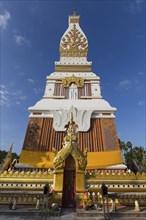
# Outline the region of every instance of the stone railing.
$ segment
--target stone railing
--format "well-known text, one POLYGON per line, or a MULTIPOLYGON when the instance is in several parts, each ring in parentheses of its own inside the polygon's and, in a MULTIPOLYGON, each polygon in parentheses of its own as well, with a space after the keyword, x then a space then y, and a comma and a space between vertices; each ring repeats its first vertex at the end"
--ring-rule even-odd
POLYGON ((11 190, 17 190, 28 191, 26 190, 32 191, 30 190, 34 191, 43 190, 44 185, 47 183, 52 186, 53 184, 53 179, 54 175, 53 172, 48 173, 47 171, 43 172, 39 171, 40 172, 34 172, 26 171, 28 172, 20 171, 22 172, 16 171, 11 171, 9 172, 5 171, 0 173, 0 191, 6 190, 4 191, 11 190))
POLYGON ((86 178, 89 179, 101 179, 118 180, 146 180, 146 172, 134 174, 133 172, 122 172, 124 171, 111 172, 109 171, 108 173, 108 170, 105 172, 101 170, 96 172, 95 170, 89 170, 91 171, 86 171, 86 178))
POLYGON ((37 172, 33 171, 34 172, 26 171, 28 172, 20 171, 6 171, 2 172, 1 170, 0 174, 0 178, 18 178, 16 179, 23 178, 27 178, 32 179, 30 178, 34 179, 32 178, 39 179, 53 179, 54 175, 53 172, 49 172, 47 171, 43 172, 41 171, 37 172))
POLYGON ((42 193, 44 192, 39 191, 35 192, 35 191, 28 192, 30 191, 25 192, 19 191, 9 191, 5 192, 0 192, 0 204, 9 204, 11 203, 13 208, 11 209, 16 209, 16 206, 19 205, 34 205, 35 210, 40 208, 40 204, 41 205, 43 209, 43 205, 44 207, 46 203, 52 203, 54 202, 53 198, 53 194, 47 196, 42 193))

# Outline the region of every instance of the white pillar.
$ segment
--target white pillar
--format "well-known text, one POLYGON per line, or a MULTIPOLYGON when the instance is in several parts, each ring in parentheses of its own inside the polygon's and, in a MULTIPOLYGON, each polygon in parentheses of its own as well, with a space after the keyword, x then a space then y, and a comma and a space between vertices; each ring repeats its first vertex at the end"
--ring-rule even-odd
POLYGON ((40 203, 40 199, 38 198, 37 197, 35 209, 39 209, 40 203))
POLYGON ((135 210, 136 212, 140 212, 141 211, 140 208, 138 201, 139 200, 135 200, 135 210))
POLYGON ((15 198, 14 197, 12 209, 15 210, 17 207, 17 199, 15 198))
POLYGON ((112 207, 111 206, 111 211, 114 212, 116 211, 116 206, 115 199, 111 199, 112 207))

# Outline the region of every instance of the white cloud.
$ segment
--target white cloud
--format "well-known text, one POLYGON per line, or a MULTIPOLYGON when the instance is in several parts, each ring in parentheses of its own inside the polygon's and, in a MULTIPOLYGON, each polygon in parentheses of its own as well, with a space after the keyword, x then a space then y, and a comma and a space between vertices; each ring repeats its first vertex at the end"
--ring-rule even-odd
POLYGON ((140 76, 144 76, 144 72, 138 72, 139 77, 140 76))
POLYGON ((135 0, 135 3, 138 5, 144 2, 143 0, 135 0))
POLYGON ((31 7, 29 8, 31 13, 34 15, 36 15, 36 9, 35 11, 34 7, 31 7))
POLYGON ((144 106, 145 102, 144 104, 144 101, 139 101, 138 104, 140 106, 144 106))
POLYGON ((19 75, 22 76, 24 75, 24 72, 20 72, 19 75))
POLYGON ((29 41, 24 37, 20 35, 14 35, 15 41, 17 45, 22 46, 26 45, 26 46, 30 47, 30 41, 29 41))
POLYGON ((10 105, 14 105, 14 103, 18 104, 16 105, 21 104, 22 101, 26 99, 26 95, 25 97, 20 90, 13 90, 9 88, 11 87, 7 87, 4 85, 0 85, 0 97, 1 95, 0 102, 0 106, 7 107, 12 106, 10 105))
POLYGON ((145 37, 145 35, 143 34, 138 34, 137 33, 136 38, 140 39, 144 39, 145 37))
POLYGON ((20 102, 17 101, 16 104, 19 105, 20 105, 20 102))
POLYGON ((125 89, 129 89, 131 86, 131 81, 127 79, 120 81, 118 86, 120 87, 118 88, 125 89))
POLYGON ((8 99, 9 93, 5 86, 4 85, 0 85, 0 105, 3 106, 9 106, 8 99))
POLYGON ((35 94, 41 93, 42 91, 42 89, 34 88, 33 90, 35 94))
POLYGON ((34 83, 34 80, 30 78, 28 78, 27 81, 31 83, 34 83))
POLYGON ((20 95, 19 98, 21 100, 25 100, 26 98, 26 96, 20 95))
POLYGON ((0 14, 0 27, 3 29, 7 29, 8 23, 8 22, 11 18, 11 15, 9 11, 4 11, 4 13, 2 14, 0 14))
POLYGON ((0 85, 1 89, 5 89, 6 88, 5 85, 2 84, 0 85))
POLYGON ((128 2, 129 4, 128 8, 131 13, 135 15, 139 14, 145 7, 144 4, 144 0, 133 0, 128 2))

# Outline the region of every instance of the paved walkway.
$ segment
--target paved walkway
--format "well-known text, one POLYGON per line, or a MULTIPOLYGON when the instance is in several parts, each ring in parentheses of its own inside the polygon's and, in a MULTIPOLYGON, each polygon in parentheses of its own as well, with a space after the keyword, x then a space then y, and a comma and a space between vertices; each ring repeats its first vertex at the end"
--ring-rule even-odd
MULTIPOLYGON (((61 216, 48 216, 46 212, 42 210, 34 210, 34 206, 21 206, 19 205, 16 210, 9 210, 8 205, 0 205, 0 220, 104 220, 103 213, 103 211, 87 211, 79 210, 79 212, 83 212, 84 215, 82 216, 78 216, 76 210, 74 209, 63 209, 61 213, 61 216)), ((146 218, 146 208, 142 208, 140 213, 136 213, 134 209, 132 208, 125 207, 118 209, 116 213, 112 215, 111 214, 110 220, 145 220, 146 218)))

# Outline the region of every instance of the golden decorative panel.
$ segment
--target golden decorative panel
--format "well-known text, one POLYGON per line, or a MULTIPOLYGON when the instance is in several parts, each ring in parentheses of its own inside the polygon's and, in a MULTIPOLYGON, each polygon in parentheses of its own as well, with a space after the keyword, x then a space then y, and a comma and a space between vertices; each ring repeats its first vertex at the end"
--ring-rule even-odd
POLYGON ((84 81, 85 79, 80 77, 76 77, 73 75, 70 77, 66 77, 61 79, 62 81, 62 86, 66 88, 67 87, 69 87, 71 83, 75 83, 77 86, 78 87, 83 87, 84 85, 84 81))
POLYGON ((64 36, 63 37, 61 41, 60 48, 60 55, 63 57, 87 57, 88 49, 88 44, 87 40, 83 34, 77 29, 75 24, 74 24, 72 29, 64 36))

